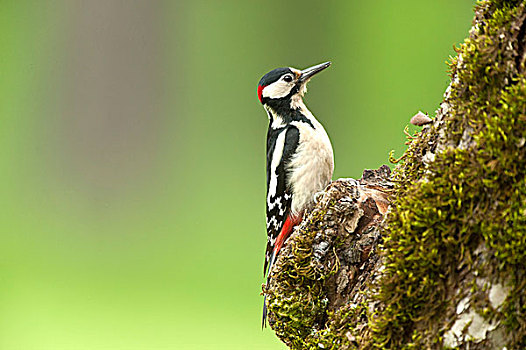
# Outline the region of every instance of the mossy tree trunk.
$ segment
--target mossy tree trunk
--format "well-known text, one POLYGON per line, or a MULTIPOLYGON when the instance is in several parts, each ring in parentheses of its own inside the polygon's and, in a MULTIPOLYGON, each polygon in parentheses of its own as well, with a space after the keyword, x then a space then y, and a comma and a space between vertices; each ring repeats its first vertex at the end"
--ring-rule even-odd
POLYGON ((289 239, 273 269, 271 282, 267 289, 271 326, 280 338, 293 349, 424 349, 431 348, 492 349, 526 349, 526 339, 526 1, 491 0, 478 3, 472 29, 450 64, 452 81, 432 123, 423 127, 422 131, 410 137, 408 150, 392 175, 383 167, 377 171, 364 173, 362 180, 343 179, 333 182, 318 200, 314 209, 289 239))

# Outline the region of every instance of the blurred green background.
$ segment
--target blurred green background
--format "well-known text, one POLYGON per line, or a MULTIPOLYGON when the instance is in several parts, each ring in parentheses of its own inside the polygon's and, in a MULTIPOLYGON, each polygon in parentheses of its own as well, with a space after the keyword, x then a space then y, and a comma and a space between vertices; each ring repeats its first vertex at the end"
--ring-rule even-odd
POLYGON ((473 0, 415 1, 194 1, 76 0, 26 1, 4 0, 0 2, 0 156, 0 349, 285 349, 270 330, 261 331, 261 291, 263 255, 266 241, 264 220, 266 115, 256 97, 256 85, 262 75, 278 66, 304 68, 330 59, 334 65, 312 81, 306 103, 326 127, 334 145, 336 164, 334 177, 359 177, 362 170, 386 163, 391 148, 400 156, 404 149, 403 129, 418 110, 434 112, 448 83, 445 61, 470 28, 473 0))

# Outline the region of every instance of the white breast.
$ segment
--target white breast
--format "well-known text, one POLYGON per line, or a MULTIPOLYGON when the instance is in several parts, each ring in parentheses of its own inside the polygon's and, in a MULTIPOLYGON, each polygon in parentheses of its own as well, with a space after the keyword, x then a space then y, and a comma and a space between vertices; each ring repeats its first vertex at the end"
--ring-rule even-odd
POLYGON ((288 170, 290 173, 289 183, 292 187, 293 198, 292 199, 292 214, 297 215, 302 214, 303 210, 312 204, 315 193, 323 190, 329 183, 332 177, 334 166, 334 159, 332 146, 328 136, 322 125, 315 119, 309 111, 305 109, 304 114, 308 116, 315 128, 313 129, 308 123, 300 122, 291 122, 300 130, 300 141, 295 155, 289 164, 288 170))

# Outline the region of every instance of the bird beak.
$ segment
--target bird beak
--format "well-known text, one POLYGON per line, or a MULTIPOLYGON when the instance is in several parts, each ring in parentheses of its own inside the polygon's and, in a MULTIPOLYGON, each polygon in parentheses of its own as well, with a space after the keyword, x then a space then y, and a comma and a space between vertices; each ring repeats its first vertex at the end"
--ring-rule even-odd
POLYGON ((311 77, 320 72, 331 65, 331 61, 316 65, 301 71, 301 75, 299 80, 302 84, 303 83, 309 80, 311 77))

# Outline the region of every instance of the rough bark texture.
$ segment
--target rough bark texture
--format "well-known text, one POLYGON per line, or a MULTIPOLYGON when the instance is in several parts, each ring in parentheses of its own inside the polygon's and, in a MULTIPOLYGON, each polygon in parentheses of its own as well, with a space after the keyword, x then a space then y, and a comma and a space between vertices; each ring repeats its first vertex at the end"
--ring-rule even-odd
POLYGON ((423 127, 422 131, 408 138, 409 148, 391 176, 386 167, 365 172, 361 180, 343 179, 333 182, 318 198, 316 206, 290 238, 280 254, 273 270, 271 284, 264 289, 268 295, 269 323, 279 337, 293 349, 435 349, 448 348, 471 349, 526 349, 526 58, 526 1, 492 1, 478 2, 472 29, 450 64, 452 80, 432 123, 423 127))

